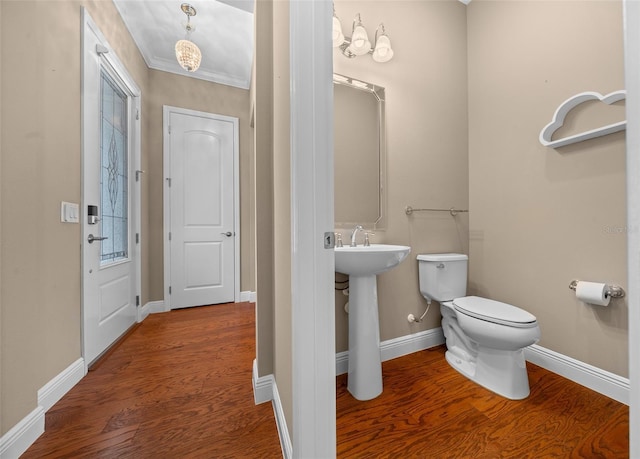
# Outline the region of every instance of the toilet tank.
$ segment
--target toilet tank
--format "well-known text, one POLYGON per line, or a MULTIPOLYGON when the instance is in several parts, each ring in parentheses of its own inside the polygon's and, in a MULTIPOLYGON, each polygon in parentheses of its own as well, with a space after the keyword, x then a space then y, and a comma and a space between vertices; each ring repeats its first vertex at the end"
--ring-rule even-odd
POLYGON ((442 253, 440 254, 422 254, 417 256, 419 267, 419 278, 420 290, 423 296, 427 299, 435 300, 440 302, 453 300, 453 299, 466 296, 467 274, 468 256, 463 254, 449 253, 442 253))

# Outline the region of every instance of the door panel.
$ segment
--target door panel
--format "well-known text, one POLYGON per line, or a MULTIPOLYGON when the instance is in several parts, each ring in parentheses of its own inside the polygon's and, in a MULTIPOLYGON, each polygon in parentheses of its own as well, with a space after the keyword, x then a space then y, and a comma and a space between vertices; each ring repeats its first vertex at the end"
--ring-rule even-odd
POLYGON ((137 321, 136 297, 139 291, 139 258, 135 237, 139 222, 138 208, 139 185, 135 180, 135 169, 139 159, 139 122, 140 92, 112 50, 108 51, 108 43, 84 11, 82 122, 83 141, 82 158, 82 205, 84 217, 82 224, 82 273, 83 353, 86 363, 91 364, 137 321), (89 219, 89 206, 97 210, 98 215, 89 219))
POLYGON ((170 303, 172 308, 177 308, 229 302, 234 301, 236 286, 236 249, 234 163, 237 138, 237 122, 198 112, 189 112, 176 110, 168 113, 169 139, 168 144, 169 214, 169 272, 168 279, 171 290, 170 303))

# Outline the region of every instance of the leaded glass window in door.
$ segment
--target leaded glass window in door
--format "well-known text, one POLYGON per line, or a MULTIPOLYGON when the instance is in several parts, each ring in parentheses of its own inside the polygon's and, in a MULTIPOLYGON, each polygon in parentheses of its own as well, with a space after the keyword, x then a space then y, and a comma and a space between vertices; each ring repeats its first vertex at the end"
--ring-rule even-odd
POLYGON ((102 236, 107 238, 101 242, 101 265, 123 260, 128 258, 129 233, 128 224, 128 121, 127 96, 107 73, 102 69, 101 74, 101 155, 100 181, 101 185, 101 220, 102 236))

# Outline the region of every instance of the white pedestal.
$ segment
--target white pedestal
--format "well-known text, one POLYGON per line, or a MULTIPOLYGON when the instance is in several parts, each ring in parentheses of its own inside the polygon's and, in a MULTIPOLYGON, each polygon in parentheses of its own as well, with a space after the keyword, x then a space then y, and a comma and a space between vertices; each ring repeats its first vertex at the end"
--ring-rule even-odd
POLYGON ((349 279, 349 353, 348 390, 357 400, 370 400, 381 394, 383 389, 380 348, 378 303, 377 298, 377 286, 376 275, 359 276, 351 275, 349 279))

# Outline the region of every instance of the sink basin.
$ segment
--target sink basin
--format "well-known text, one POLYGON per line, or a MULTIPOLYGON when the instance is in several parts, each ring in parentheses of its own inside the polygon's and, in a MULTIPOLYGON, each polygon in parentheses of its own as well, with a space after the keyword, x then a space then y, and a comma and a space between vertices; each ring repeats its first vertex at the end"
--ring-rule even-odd
POLYGON ((376 244, 369 246, 345 247, 335 248, 335 271, 349 275, 349 332, 348 391, 358 400, 370 400, 381 394, 383 389, 379 331, 379 320, 377 286, 377 275, 393 268, 403 261, 411 250, 408 246, 376 244))
POLYGON ((406 258, 410 251, 410 247, 398 245, 377 244, 373 244, 369 246, 345 247, 335 247, 335 270, 340 273, 357 276, 370 275, 376 275, 389 270, 396 266, 406 258))

